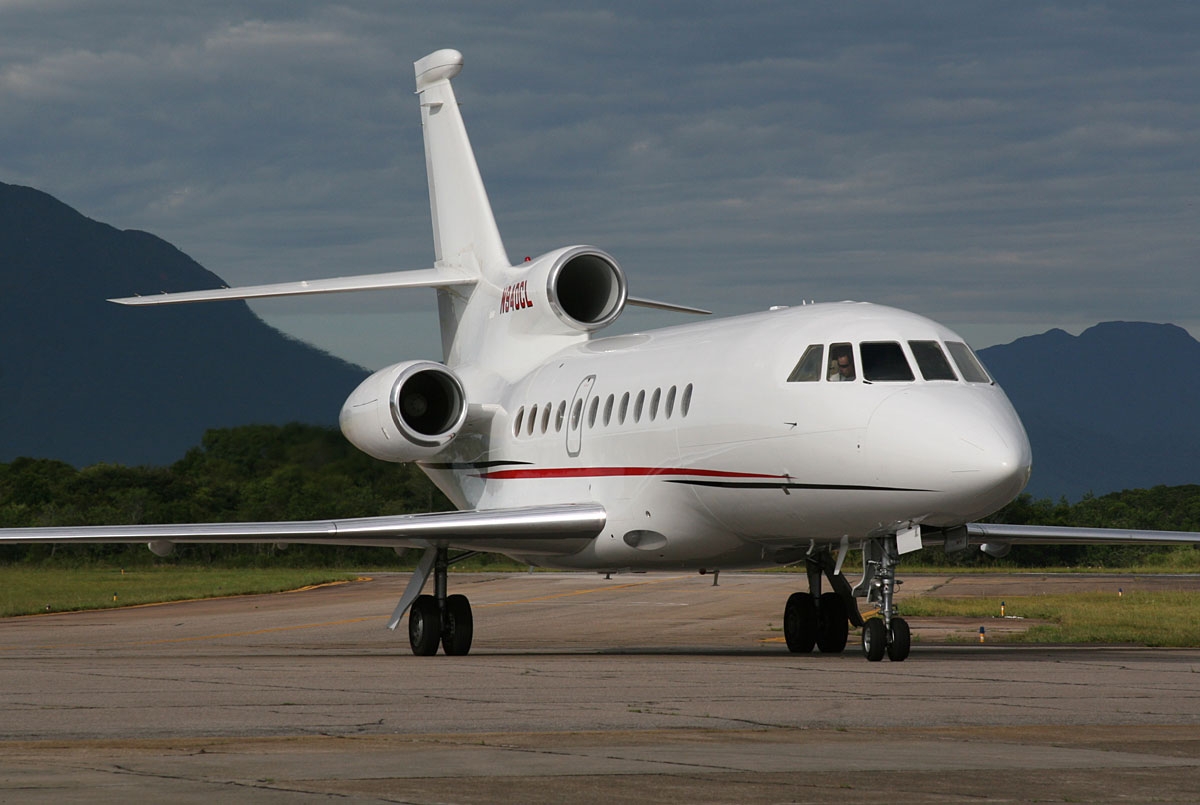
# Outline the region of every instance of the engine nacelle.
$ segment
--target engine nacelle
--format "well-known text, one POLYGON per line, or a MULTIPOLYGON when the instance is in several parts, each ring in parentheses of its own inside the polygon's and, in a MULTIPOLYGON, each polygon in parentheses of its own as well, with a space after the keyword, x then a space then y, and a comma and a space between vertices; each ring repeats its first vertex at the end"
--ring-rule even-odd
POLYGON ((378 371, 358 386, 343 405, 340 415, 340 427, 346 438, 360 450, 378 459, 395 462, 406 462, 430 457, 438 453, 457 435, 467 417, 467 400, 461 381, 451 370, 442 364, 429 361, 411 361, 394 365, 378 371))
POLYGON ((622 312, 627 299, 627 285, 624 272, 610 255, 591 246, 572 246, 553 251, 515 267, 501 295, 500 314, 511 317, 512 331, 536 334, 568 334, 598 330, 614 322, 622 312))

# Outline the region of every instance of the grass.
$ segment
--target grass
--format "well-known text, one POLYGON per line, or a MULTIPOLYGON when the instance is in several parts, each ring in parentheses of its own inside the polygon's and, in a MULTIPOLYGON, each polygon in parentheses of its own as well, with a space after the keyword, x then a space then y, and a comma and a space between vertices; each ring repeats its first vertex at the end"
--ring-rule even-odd
POLYGON ((353 580, 358 574, 352 572, 293 568, 237 569, 165 566, 128 569, 97 567, 73 568, 44 568, 10 565, 0 567, 0 617, 37 613, 97 609, 170 601, 283 591, 327 582, 353 580))
MULTIPOLYGON (((995 637, 995 641, 1027 643, 1114 644, 1129 644, 1159 647, 1200 647, 1200 594, 1179 591, 1147 592, 1134 591, 1121 596, 1105 593, 1078 593, 1067 595, 1045 595, 1004 598, 1006 615, 1048 622, 1034 625, 1027 632, 995 637)), ((978 617, 984 622, 1000 613, 1001 598, 950 598, 916 597, 903 600, 902 613, 905 617, 978 617)))
MULTIPOLYGON (((354 580, 356 572, 313 568, 228 568, 172 566, 139 567, 125 570, 98 566, 75 568, 0 565, 0 617, 37 613, 96 609, 199 598, 275 592, 328 582, 354 580)), ((995 642, 1128 644, 1171 647, 1200 647, 1200 595, 1179 591, 1151 592, 1132 591, 1120 597, 1109 593, 1004 597, 1005 614, 1043 622, 1023 633, 995 636, 995 642)), ((971 617, 986 622, 1000 613, 1001 597, 945 598, 919 596, 903 599, 902 612, 905 617, 971 617)))

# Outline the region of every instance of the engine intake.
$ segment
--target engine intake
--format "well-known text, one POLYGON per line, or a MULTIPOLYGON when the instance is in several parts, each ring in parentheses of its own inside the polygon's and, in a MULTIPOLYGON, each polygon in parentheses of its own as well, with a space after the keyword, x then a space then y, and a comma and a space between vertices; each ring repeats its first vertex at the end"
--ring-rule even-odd
POLYGON ((588 246, 574 246, 553 251, 517 267, 501 301, 501 312, 513 314, 514 330, 538 334, 591 332, 606 327, 619 317, 626 303, 627 285, 623 271, 612 257, 601 250, 588 246))
POLYGON ((467 413, 466 396, 461 382, 453 372, 442 364, 429 361, 411 361, 390 366, 373 374, 352 393, 343 406, 340 416, 340 426, 347 439, 359 449, 381 460, 403 462, 426 458, 436 454, 455 437, 465 421, 467 413))

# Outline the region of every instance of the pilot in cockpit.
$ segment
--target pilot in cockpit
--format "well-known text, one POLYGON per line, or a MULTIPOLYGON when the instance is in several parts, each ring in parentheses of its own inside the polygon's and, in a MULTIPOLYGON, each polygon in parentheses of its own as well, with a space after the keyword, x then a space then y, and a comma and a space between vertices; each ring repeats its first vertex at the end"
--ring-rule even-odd
POLYGON ((849 344, 836 344, 831 347, 831 359, 827 379, 831 382, 839 382, 854 381, 856 377, 852 350, 849 344))

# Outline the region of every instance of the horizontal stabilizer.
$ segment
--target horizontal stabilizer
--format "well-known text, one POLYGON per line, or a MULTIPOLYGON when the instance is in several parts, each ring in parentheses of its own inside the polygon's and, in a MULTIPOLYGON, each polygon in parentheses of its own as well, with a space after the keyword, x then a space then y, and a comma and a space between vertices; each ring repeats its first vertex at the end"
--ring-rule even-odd
POLYGON ((711 311, 704 309, 647 299, 634 297, 630 296, 625 300, 628 305, 669 311, 703 315, 711 315, 711 311))
POLYGON ((604 507, 594 504, 557 504, 507 509, 461 511, 328 520, 267 522, 17 528, 0 529, 0 543, 283 543, 397 547, 464 546, 488 551, 490 543, 502 544, 544 540, 590 539, 598 534, 607 520, 604 507))
POLYGON ((392 289, 470 285, 476 283, 477 279, 451 269, 425 269, 251 286, 108 299, 122 305, 153 305, 222 300, 231 300, 392 289))

